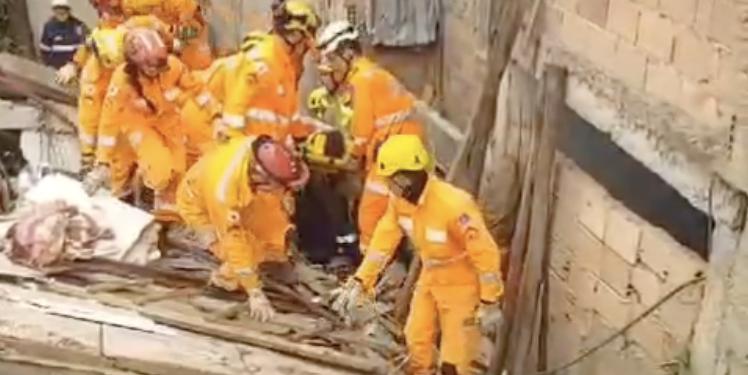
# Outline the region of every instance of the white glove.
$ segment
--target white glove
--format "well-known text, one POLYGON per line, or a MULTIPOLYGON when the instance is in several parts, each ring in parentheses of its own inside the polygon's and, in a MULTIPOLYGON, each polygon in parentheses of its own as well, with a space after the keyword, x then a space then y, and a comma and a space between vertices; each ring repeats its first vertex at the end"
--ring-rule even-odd
POLYGON ((481 303, 476 314, 476 319, 481 333, 486 336, 491 337, 495 336, 497 334, 499 326, 503 323, 503 314, 498 303, 493 303, 489 304, 485 303, 481 303))
POLYGON ((83 187, 87 194, 92 195, 98 190, 108 184, 111 178, 110 169, 105 165, 99 164, 94 167, 85 177, 83 183, 83 187))
POLYGON ((56 72, 55 82, 60 85, 69 85, 76 79, 78 75, 78 71, 76 65, 73 63, 68 63, 62 67, 56 72))
POLYGON ((331 307, 335 312, 344 317, 349 316, 362 301, 362 296, 364 293, 362 283, 355 278, 351 278, 341 287, 332 291, 334 299, 331 307))
POLYGON ((248 296, 247 305, 248 305, 250 317, 255 320, 262 322, 266 322, 272 320, 276 313, 274 309, 265 295, 260 288, 256 288, 247 292, 248 296))

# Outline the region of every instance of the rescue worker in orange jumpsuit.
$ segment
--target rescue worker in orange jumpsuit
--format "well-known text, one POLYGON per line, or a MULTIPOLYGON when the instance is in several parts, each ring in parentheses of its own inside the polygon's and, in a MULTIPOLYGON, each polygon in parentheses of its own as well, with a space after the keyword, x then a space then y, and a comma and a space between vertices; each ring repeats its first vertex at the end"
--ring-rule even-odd
MULTIPOLYGON (((76 51, 72 61, 59 69, 57 73, 56 80, 57 84, 66 85, 71 84, 79 75, 84 66, 88 61, 92 53, 92 47, 93 39, 89 37, 84 45, 76 51)), ((121 8, 120 0, 90 0, 91 4, 97 12, 99 16, 99 20, 98 29, 111 29, 115 28, 124 22, 124 15, 121 8)))
POLYGON ((484 333, 490 333, 502 317, 499 302, 503 289, 500 267, 500 253, 485 224, 475 200, 467 193, 429 173, 428 168, 430 157, 419 137, 411 135, 394 135, 381 146, 374 169, 377 175, 384 178, 392 194, 385 213, 378 223, 364 260, 353 277, 339 291, 332 308, 342 314, 347 314, 365 299, 360 298, 372 292, 379 275, 388 263, 402 237, 406 235, 414 245, 423 265, 414 293, 405 329, 406 342, 411 358, 409 365, 409 374, 434 374, 434 350, 436 336, 440 332, 441 374, 469 374, 479 340, 479 326, 484 333))
POLYGON ((328 25, 321 33, 316 44, 321 54, 322 62, 320 67, 321 79, 334 88, 333 94, 343 97, 352 97, 352 116, 350 130, 354 143, 353 154, 361 161, 362 171, 367 175, 358 209, 358 221, 361 251, 365 253, 369 245, 375 226, 386 210, 389 192, 382 178, 376 174, 372 168, 379 147, 391 136, 398 134, 413 134, 423 137, 424 133, 421 124, 412 118, 415 102, 413 97, 395 77, 362 55, 362 49, 358 33, 354 26, 347 21, 337 21, 328 25))
POLYGON ((98 138, 100 119, 103 103, 112 74, 115 68, 124 62, 124 44, 125 30, 120 28, 95 28, 90 38, 93 54, 89 57, 81 72, 80 87, 80 92, 78 100, 79 134, 79 139, 81 147, 82 173, 87 173, 93 168, 98 138))
POLYGON ((177 196, 179 212, 186 223, 200 233, 202 238, 212 242, 211 250, 222 262, 220 268, 213 272, 211 279, 212 284, 230 291, 242 289, 248 294, 248 307, 253 318, 263 321, 271 319, 275 313, 261 289, 258 267, 262 260, 263 245, 259 236, 265 214, 262 205, 257 205, 257 194, 262 191, 285 190, 298 190, 305 184, 309 175, 307 167, 293 155, 291 150, 264 134, 258 137, 236 137, 221 144, 206 154, 190 169, 180 185, 177 196))
POLYGON ((105 100, 101 118, 97 156, 97 165, 92 172, 90 185, 94 186, 111 176, 114 187, 126 185, 132 177, 130 172, 109 170, 114 156, 131 149, 144 185, 154 192, 153 211, 159 221, 170 221, 178 218, 174 207, 176 188, 186 169, 186 139, 179 114, 179 110, 187 100, 198 92, 201 86, 182 62, 167 52, 167 46, 155 30, 144 28, 129 29, 125 40, 125 51, 126 63, 121 65, 114 71, 105 100))
MULTIPOLYGON (((290 136, 303 137, 313 132, 307 125, 298 121, 298 96, 297 92, 298 76, 298 66, 294 61, 299 60, 310 50, 319 21, 317 14, 307 2, 295 0, 287 0, 276 10, 273 20, 273 30, 270 35, 245 53, 241 69, 232 87, 226 94, 221 125, 217 133, 232 137, 239 134, 250 135, 267 135, 279 142, 285 142, 290 136)), ((266 261, 287 264, 288 258, 288 237, 293 229, 290 219, 294 205, 292 197, 276 192, 258 194, 258 204, 264 205, 264 228, 258 233, 264 237, 263 241, 268 247, 263 253, 266 261)))
POLYGON ((209 44, 208 25, 203 16, 197 0, 122 0, 123 11, 127 17, 150 15, 157 17, 169 26, 169 31, 174 41, 173 46, 173 52, 192 70, 208 69, 213 60, 213 55, 209 44))

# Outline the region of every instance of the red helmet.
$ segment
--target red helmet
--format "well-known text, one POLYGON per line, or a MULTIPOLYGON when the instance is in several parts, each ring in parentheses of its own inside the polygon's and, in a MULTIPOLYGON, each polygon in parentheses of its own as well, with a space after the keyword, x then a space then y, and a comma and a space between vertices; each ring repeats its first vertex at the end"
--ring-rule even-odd
POLYGON ((147 28, 135 28, 128 31, 125 41, 125 52, 127 60, 139 67, 160 67, 166 65, 168 57, 168 50, 167 46, 157 31, 147 28))
POLYGON ((269 137, 261 137, 254 143, 254 156, 261 173, 264 174, 275 182, 287 188, 296 189, 305 185, 309 177, 309 171, 305 164, 295 157, 291 151, 286 147, 269 137))

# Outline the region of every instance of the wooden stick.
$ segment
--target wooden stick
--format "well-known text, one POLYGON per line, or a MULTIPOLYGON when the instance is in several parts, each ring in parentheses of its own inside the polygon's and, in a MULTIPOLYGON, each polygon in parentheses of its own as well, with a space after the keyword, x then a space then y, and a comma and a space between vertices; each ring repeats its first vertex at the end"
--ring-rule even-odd
POLYGON ((397 293, 394 306, 394 317, 396 322, 401 325, 404 325, 406 319, 409 311, 410 304, 417 280, 421 270, 421 263, 419 254, 414 254, 409 267, 408 273, 402 288, 397 293))
POLYGON ((202 289, 194 288, 184 288, 167 291, 160 293, 156 293, 148 295, 134 299, 133 302, 137 305, 141 306, 152 303, 169 299, 181 298, 188 297, 196 296, 202 294, 202 289))

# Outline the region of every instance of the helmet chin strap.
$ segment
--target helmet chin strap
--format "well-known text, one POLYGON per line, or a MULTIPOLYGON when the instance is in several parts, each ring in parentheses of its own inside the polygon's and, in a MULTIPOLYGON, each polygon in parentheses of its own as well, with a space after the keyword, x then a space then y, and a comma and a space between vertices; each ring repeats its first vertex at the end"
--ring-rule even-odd
POLYGON ((416 205, 420 199, 425 189, 426 184, 428 180, 428 174, 424 171, 402 171, 395 173, 397 174, 391 177, 393 183, 398 186, 399 191, 398 195, 410 203, 416 205))

